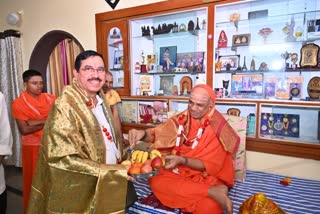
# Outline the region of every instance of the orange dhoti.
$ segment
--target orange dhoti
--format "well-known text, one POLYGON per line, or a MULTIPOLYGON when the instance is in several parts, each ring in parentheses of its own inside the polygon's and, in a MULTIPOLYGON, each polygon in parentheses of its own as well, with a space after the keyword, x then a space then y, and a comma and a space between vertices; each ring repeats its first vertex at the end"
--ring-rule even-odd
MULTIPOLYGON (((149 182, 153 192, 160 201, 165 205, 169 207, 176 208, 182 208, 184 211, 191 212, 195 214, 210 214, 217 213, 221 214, 223 210, 218 203, 211 198, 208 197, 208 190, 210 186, 209 184, 195 182, 191 180, 187 179, 182 179, 181 176, 170 171, 165 170, 158 175, 151 178, 149 182)), ((217 180, 216 185, 223 184, 217 180)))
MULTIPOLYGON (((219 113, 212 110, 207 116, 209 123, 205 128, 197 144, 194 148, 186 142, 180 142, 178 151, 180 155, 188 158, 200 160, 203 164, 205 171, 195 170, 186 166, 177 165, 174 171, 165 169, 161 170, 159 174, 149 179, 149 183, 154 194, 160 201, 164 205, 173 208, 179 208, 185 211, 195 213, 222 213, 223 210, 218 203, 209 197, 208 193, 210 186, 223 185, 231 188, 234 184, 234 171, 232 159, 232 153, 236 148, 239 138, 233 130, 219 113)), ((154 129, 155 140, 153 146, 156 148, 167 148, 175 144, 175 140, 178 134, 175 133, 168 136, 168 130, 178 130, 178 124, 183 123, 183 118, 187 119, 184 128, 184 133, 188 139, 195 139, 199 129, 203 125, 188 115, 187 111, 170 118, 168 122, 155 128, 154 129), (183 117, 179 115, 187 114, 183 117)))

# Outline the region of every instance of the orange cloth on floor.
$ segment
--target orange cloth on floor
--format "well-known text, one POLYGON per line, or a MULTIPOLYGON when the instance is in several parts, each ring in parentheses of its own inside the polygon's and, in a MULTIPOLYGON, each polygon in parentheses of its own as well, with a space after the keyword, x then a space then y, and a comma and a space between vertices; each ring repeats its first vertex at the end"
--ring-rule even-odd
MULTIPOLYGON (((223 144, 219 140, 211 124, 206 127, 199 141, 199 143, 193 150, 191 146, 181 145, 180 154, 187 157, 199 159, 204 163, 206 170, 205 172, 197 171, 184 166, 176 166, 179 170, 179 175, 171 171, 173 170, 163 170, 157 175, 148 180, 153 192, 162 203, 166 206, 174 208, 181 208, 185 211, 195 213, 222 213, 222 208, 214 200, 208 197, 208 190, 211 185, 215 185, 224 184, 230 187, 234 185, 234 170, 232 160, 232 153, 226 150, 223 144)), ((190 128, 188 134, 188 139, 194 139, 200 126, 200 124, 195 119, 190 118, 190 128)), ((163 128, 165 131, 165 124, 163 128)), ((155 137, 157 140, 157 133, 155 137)))
POLYGON ((41 145, 22 145, 22 157, 23 177, 23 198, 24 212, 25 214, 26 210, 30 193, 32 181, 33 176, 35 172, 38 154, 40 146, 41 145))
MULTIPOLYGON (((27 91, 24 91, 18 98, 13 101, 12 106, 12 114, 15 119, 26 121, 31 120, 42 120, 46 119, 48 115, 52 105, 55 100, 55 96, 50 94, 44 93, 40 94, 37 99, 29 95, 27 91)), ((32 182, 32 178, 36 167, 36 163, 38 155, 39 146, 41 142, 42 132, 44 130, 40 130, 26 135, 22 135, 22 154, 23 176, 23 198, 24 214, 26 211, 27 205, 28 203, 30 190, 32 182)))

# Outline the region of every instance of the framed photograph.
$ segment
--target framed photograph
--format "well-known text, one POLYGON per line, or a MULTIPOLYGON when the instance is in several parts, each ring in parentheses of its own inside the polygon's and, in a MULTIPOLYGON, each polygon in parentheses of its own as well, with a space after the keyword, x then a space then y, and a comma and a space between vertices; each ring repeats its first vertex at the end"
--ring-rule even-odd
POLYGON ((151 91, 152 84, 151 86, 152 82, 151 84, 151 77, 146 75, 142 75, 141 77, 140 75, 140 94, 146 95, 145 94, 144 92, 147 92, 149 96, 149 92, 151 91))
POLYGON ((156 55, 152 54, 148 55, 147 56, 147 71, 155 71, 156 69, 155 62, 156 64, 156 55))
POLYGON ((188 72, 203 72, 204 54, 204 52, 191 52, 189 53, 178 53, 177 56, 177 60, 176 67, 183 69, 187 69, 188 72))
POLYGON ((123 61, 124 63, 123 56, 123 50, 116 50, 114 53, 114 64, 113 68, 116 69, 122 69, 123 67, 123 61))
POLYGON ((233 35, 232 42, 232 47, 243 46, 248 46, 250 42, 251 34, 239 34, 237 35, 233 35))
POLYGON ((301 67, 310 66, 317 66, 318 64, 318 58, 319 46, 313 43, 311 43, 304 45, 301 49, 301 54, 300 65, 301 67))
POLYGON ((160 90, 163 90, 163 94, 166 95, 171 95, 173 93, 174 77, 175 76, 160 76, 160 90))
POLYGON ((250 95, 250 94, 255 96, 264 94, 263 93, 263 74, 234 74, 232 75, 231 84, 231 91, 232 95, 237 95, 242 94, 250 95))
POLYGON ((219 60, 221 63, 221 71, 236 70, 238 67, 239 62, 240 58, 240 55, 228 55, 224 56, 219 56, 219 60))
POLYGON ((162 67, 163 65, 163 71, 169 71, 173 70, 176 66, 177 48, 177 46, 171 46, 167 47, 160 47, 160 52, 159 63, 162 67))

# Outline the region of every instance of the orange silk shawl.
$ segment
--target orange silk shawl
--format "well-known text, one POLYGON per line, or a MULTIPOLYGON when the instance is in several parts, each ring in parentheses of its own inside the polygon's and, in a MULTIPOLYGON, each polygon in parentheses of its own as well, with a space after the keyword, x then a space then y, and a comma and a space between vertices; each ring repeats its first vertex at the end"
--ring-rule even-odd
MULTIPOLYGON (((29 95, 27 91, 23 91, 21 95, 17 99, 13 101, 12 106, 12 114, 15 119, 27 121, 28 120, 42 120, 46 119, 51 108, 51 107, 55 100, 55 96, 50 94, 45 93, 41 93, 37 99, 29 95)), ((41 139, 43 130, 36 131, 36 132, 26 135, 22 135, 22 143, 25 145, 36 145, 40 144, 41 139)))
MULTIPOLYGON (((156 137, 154 142, 153 147, 160 149, 172 149, 175 145, 179 123, 179 119, 180 115, 185 114, 184 125, 184 134, 188 135, 190 128, 190 124, 191 117, 188 110, 186 110, 181 113, 170 118, 167 122, 160 125, 156 128, 154 130, 156 137)), ((221 113, 213 108, 208 114, 208 118, 210 122, 209 126, 211 127, 226 151, 232 153, 236 152, 240 141, 240 139, 238 135, 221 114, 221 113)), ((181 138, 180 145, 183 141, 183 138, 181 138)), ((201 122, 203 122, 203 118, 201 122)))

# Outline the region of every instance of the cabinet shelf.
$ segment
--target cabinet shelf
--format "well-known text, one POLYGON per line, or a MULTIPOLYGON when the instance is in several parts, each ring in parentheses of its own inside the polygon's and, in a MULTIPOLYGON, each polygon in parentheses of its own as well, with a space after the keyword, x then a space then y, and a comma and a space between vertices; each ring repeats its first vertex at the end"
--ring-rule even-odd
POLYGON ((320 40, 320 34, 316 36, 316 37, 304 39, 304 40, 290 42, 284 41, 271 41, 261 42, 251 41, 250 45, 246 46, 228 46, 220 48, 216 48, 216 50, 221 50, 230 49, 233 51, 243 50, 250 49, 261 48, 261 45, 262 47, 270 49, 275 48, 277 49, 279 45, 290 48, 291 46, 302 45, 315 42, 319 40, 320 40))
POLYGON ((173 32, 161 34, 156 34, 148 36, 140 36, 132 37, 133 39, 137 39, 141 38, 149 40, 162 39, 166 39, 170 37, 182 37, 197 36, 201 35, 206 34, 207 31, 203 29, 199 29, 201 30, 185 31, 181 32, 177 32, 173 33, 173 32))
POLYGON ((123 40, 120 40, 109 44, 109 46, 115 48, 119 49, 121 47, 122 49, 123 45, 123 40))
MULTIPOLYGON (((269 23, 273 24, 278 23, 286 23, 292 16, 296 19, 299 19, 303 21, 306 17, 315 18, 316 16, 320 16, 320 10, 316 10, 312 11, 306 11, 295 13, 290 13, 283 15, 275 15, 258 18, 248 19, 242 19, 238 21, 238 24, 239 28, 244 25, 262 25, 266 26, 269 23)), ((225 22, 220 22, 216 23, 216 28, 223 28, 234 27, 234 23, 229 21, 223 21, 225 22)))
POLYGON ((156 75, 184 75, 182 74, 186 75, 187 74, 192 75, 205 74, 205 72, 172 72, 168 71, 170 72, 152 72, 140 73, 142 72, 138 73, 134 73, 137 75, 153 75, 151 76, 156 75))
POLYGON ((216 71, 216 74, 229 74, 227 73, 234 74, 249 74, 256 73, 254 74, 261 73, 271 73, 276 75, 284 73, 292 73, 297 72, 301 73, 306 72, 319 72, 320 70, 320 68, 297 68, 297 69, 273 70, 244 70, 246 71, 241 70, 237 70, 221 71, 216 71))

